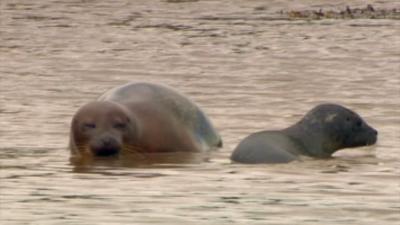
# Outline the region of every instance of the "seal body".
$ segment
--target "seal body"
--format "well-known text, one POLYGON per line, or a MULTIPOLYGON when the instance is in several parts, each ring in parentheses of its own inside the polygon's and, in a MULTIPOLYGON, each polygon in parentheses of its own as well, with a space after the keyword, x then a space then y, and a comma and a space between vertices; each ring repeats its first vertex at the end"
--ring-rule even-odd
POLYGON ((371 127, 356 113, 342 106, 335 104, 323 104, 317 106, 310 111, 297 123, 283 130, 271 131, 262 131, 250 135, 240 142, 231 155, 231 160, 243 163, 283 163, 292 161, 297 159, 302 155, 318 158, 328 158, 339 149, 371 145, 375 143, 377 139, 377 131, 371 127))
POLYGON ((70 140, 71 157, 75 158, 103 156, 119 156, 123 154, 161 153, 178 152, 202 152, 217 148, 222 146, 222 140, 205 114, 197 105, 181 94, 168 87, 160 85, 147 83, 129 83, 129 84, 112 89, 101 96, 95 101, 82 106, 73 117, 71 125, 70 140))

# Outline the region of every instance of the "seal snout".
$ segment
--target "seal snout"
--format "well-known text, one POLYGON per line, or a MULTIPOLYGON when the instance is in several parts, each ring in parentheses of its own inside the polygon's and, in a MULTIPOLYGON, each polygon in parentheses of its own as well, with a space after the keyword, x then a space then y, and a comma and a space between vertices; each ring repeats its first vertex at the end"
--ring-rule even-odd
POLYGON ((371 132, 369 133, 371 133, 371 137, 369 141, 368 140, 367 145, 372 145, 376 143, 377 141, 378 131, 373 128, 371 128, 371 132))
POLYGON ((98 139, 91 145, 91 149, 94 155, 99 156, 110 156, 117 155, 120 151, 121 147, 118 141, 114 138, 110 136, 106 136, 98 139))

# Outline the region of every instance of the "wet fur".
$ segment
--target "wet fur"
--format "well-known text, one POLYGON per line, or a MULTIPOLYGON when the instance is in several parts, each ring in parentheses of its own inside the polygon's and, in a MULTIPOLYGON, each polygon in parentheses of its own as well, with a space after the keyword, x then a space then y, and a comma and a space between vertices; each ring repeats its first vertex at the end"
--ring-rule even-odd
POLYGON ((139 155, 146 153, 177 152, 183 151, 192 152, 201 152, 220 147, 222 142, 220 137, 204 113, 192 102, 184 96, 165 86, 146 83, 131 83, 111 90, 99 97, 98 101, 92 102, 80 108, 73 118, 71 125, 70 141, 71 157, 76 158, 96 155, 95 147, 103 144, 105 139, 112 139, 112 148, 118 149, 118 157, 128 154, 139 155))
POLYGON ((300 155, 304 155, 317 158, 329 158, 335 151, 345 148, 349 148, 370 145, 375 143, 377 139, 377 131, 371 127, 356 113, 342 106, 334 104, 323 104, 316 107, 306 114, 299 122, 294 125, 282 130, 272 131, 262 131, 250 135, 240 142, 233 152, 231 156, 232 161, 244 163, 283 163, 292 161, 298 159, 300 155))

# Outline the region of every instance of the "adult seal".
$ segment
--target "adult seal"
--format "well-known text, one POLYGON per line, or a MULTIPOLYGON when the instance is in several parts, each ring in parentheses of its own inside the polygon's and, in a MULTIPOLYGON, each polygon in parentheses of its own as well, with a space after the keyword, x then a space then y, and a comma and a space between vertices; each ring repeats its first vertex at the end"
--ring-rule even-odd
POLYGON ((302 155, 318 158, 328 158, 339 149, 371 145, 377 142, 377 131, 371 127, 356 113, 342 106, 335 104, 322 104, 317 106, 310 111, 297 123, 283 130, 263 131, 254 133, 242 140, 234 150, 231 156, 231 160, 236 162, 253 164, 260 163, 286 163, 297 159, 302 155))
POLYGON ((217 148, 222 146, 222 140, 206 115, 196 104, 181 94, 166 86, 141 82, 143 83, 131 83, 112 89, 101 96, 96 100, 81 107, 74 116, 71 123, 70 140, 71 159, 77 159, 87 157, 97 157, 118 156, 125 154, 188 152, 202 152, 217 148))

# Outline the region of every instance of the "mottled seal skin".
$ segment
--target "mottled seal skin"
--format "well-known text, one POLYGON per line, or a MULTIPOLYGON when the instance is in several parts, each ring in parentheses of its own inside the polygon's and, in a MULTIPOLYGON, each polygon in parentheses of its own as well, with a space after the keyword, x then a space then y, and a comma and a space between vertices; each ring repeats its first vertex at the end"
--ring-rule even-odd
POLYGON ((181 94, 168 87, 160 85, 147 83, 129 83, 129 84, 112 89, 101 96, 95 101, 82 106, 73 117, 71 124, 70 141, 71 159, 75 158, 117 156, 129 154, 181 152, 199 152, 211 150, 222 146, 222 140, 205 114, 197 105, 181 94))
POLYGON ((231 160, 236 162, 253 164, 260 163, 286 163, 298 159, 300 155, 304 155, 317 158, 329 158, 335 152, 340 149, 371 145, 377 142, 377 131, 371 127, 356 113, 342 106, 335 104, 322 104, 317 106, 310 111, 297 123, 283 130, 257 132, 250 135, 240 142, 231 155, 231 160))

